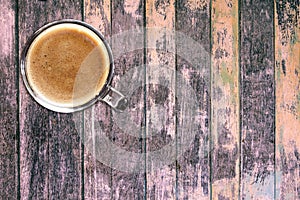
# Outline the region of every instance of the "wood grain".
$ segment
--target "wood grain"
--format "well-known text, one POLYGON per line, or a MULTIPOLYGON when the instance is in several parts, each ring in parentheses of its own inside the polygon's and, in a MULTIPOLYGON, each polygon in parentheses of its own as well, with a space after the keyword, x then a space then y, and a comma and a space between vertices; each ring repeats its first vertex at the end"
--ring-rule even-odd
MULTIPOLYGON (((111 173, 112 169, 108 166, 100 162, 97 152, 97 144, 100 144, 97 140, 97 136, 110 137, 111 123, 111 108, 104 104, 99 102, 88 109, 84 112, 84 125, 85 123, 84 130, 85 155, 84 157, 84 199, 103 199, 101 200, 111 199, 111 189, 112 185, 111 180, 111 173)), ((85 15, 84 17, 85 21, 93 26, 102 33, 105 38, 109 38, 111 33, 111 0, 103 0, 99 1, 93 0, 85 0, 84 3, 85 15)))
POLYGON ((272 1, 249 1, 241 0, 240 17, 240 55, 241 77, 241 87, 240 91, 241 95, 241 137, 242 141, 241 146, 241 162, 242 166, 241 173, 241 198, 250 199, 274 199, 274 161, 275 129, 275 98, 274 67, 274 32, 273 19, 274 5, 272 1))
POLYGON ((298 1, 285 0, 287 1, 275 1, 275 54, 276 66, 275 70, 276 82, 276 199, 300 199, 300 158, 299 154, 300 148, 300 138, 299 134, 300 126, 300 47, 300 30, 299 11, 300 7, 298 1))
MULTIPOLYGON (((207 62, 192 64, 184 59, 184 57, 177 56, 177 70, 187 81, 190 87, 195 91, 197 100, 199 102, 199 106, 196 111, 198 115, 195 122, 197 123, 197 129, 192 143, 184 153, 180 157, 177 163, 177 191, 178 199, 210 199, 210 187, 209 136, 210 104, 210 84, 209 80, 210 72, 210 67, 209 63, 210 57, 206 58, 207 62)), ((176 30, 182 33, 193 40, 198 44, 203 47, 206 52, 210 52, 210 1, 176 1, 176 30)), ((187 130, 181 130, 181 128, 185 125, 187 118, 180 114, 185 112, 185 106, 188 105, 188 101, 185 97, 185 91, 182 91, 178 82, 176 88, 178 97, 177 98, 176 108, 177 112, 177 119, 176 128, 182 132, 177 131, 177 135, 188 133, 187 130)), ((192 52, 195 57, 202 57, 201 51, 197 49, 192 49, 192 52)), ((182 42, 180 41, 176 41, 176 49, 180 48, 177 44, 182 42)), ((182 136, 178 143, 180 144, 184 138, 182 136)), ((190 47, 185 47, 185 49, 190 49, 190 47)), ((184 48, 184 42, 182 46, 181 48, 184 48)), ((178 146, 178 150, 182 147, 178 146)))
POLYGON ((1 198, 6 199, 15 199, 18 195, 18 148, 17 144, 18 138, 18 105, 17 100, 18 96, 17 73, 16 53, 15 48, 16 43, 15 34, 15 5, 14 1, 0 1, 1 6, 0 11, 0 30, 1 34, 0 41, 0 190, 1 198))
MULTIPOLYGON (((71 114, 61 114, 52 112, 37 104, 29 95, 20 78, 20 161, 21 195, 22 199, 77 199, 81 197, 81 179, 80 136, 79 138, 80 130, 76 129, 73 119, 71 114)), ((19 36, 20 40, 19 44, 22 49, 26 41, 35 30, 46 23, 56 19, 69 18, 81 19, 81 1, 36 1, 19 1, 19 36)))
POLYGON ((212 36, 212 44, 211 93, 211 141, 213 149, 212 154, 212 166, 211 170, 212 184, 212 199, 239 199, 239 156, 240 149, 239 112, 239 81, 238 50, 238 1, 230 1, 214 0, 212 3, 212 15, 211 20, 212 36))
MULTIPOLYGON (((144 25, 144 1, 140 0, 136 1, 130 0, 119 0, 115 1, 112 1, 112 36, 114 39, 112 43, 112 50, 115 56, 115 52, 121 52, 120 54, 114 57, 115 67, 114 85, 119 85, 118 89, 126 95, 129 101, 128 107, 124 113, 125 116, 123 120, 125 120, 133 124, 133 128, 138 135, 132 135, 126 124, 120 127, 117 123, 113 123, 111 133, 112 137, 112 141, 115 146, 123 149, 127 152, 132 152, 140 155, 145 152, 144 146, 145 142, 143 138, 145 134, 143 130, 145 126, 144 105, 144 87, 130 84, 133 81, 139 80, 143 83, 145 83, 144 54, 144 49, 135 49, 136 42, 143 44, 144 42, 144 37, 141 37, 139 41, 135 38, 121 37, 123 36, 117 37, 116 35, 135 29, 144 34, 143 28, 139 28, 144 25), (119 82, 120 79, 125 77, 131 72, 130 81, 126 78, 125 82, 119 82), (132 94, 124 93, 129 90, 132 94), (127 49, 132 49, 133 51, 128 52, 127 49)), ((145 160, 141 157, 138 163, 131 163, 129 156, 123 163, 123 169, 113 169, 112 174, 112 199, 143 199, 146 192, 145 187, 145 170, 143 166, 145 166, 145 160), (127 171, 127 166, 131 166, 135 166, 133 171, 127 171)), ((119 159, 117 156, 115 159, 119 159)), ((117 115, 117 113, 112 113, 117 115)))
MULTIPOLYGON (((148 0, 146 3, 146 26, 148 30, 146 33, 146 88, 147 99, 146 106, 146 134, 147 138, 146 142, 147 158, 146 162, 147 168, 147 199, 176 199, 176 170, 175 159, 168 165, 159 166, 158 163, 171 159, 170 157, 163 157, 151 156, 151 152, 158 152, 172 141, 176 141, 175 134, 175 127, 176 123, 175 112, 175 51, 171 52, 170 49, 175 50, 175 37, 163 31, 167 29, 170 31, 175 30, 175 0, 148 0), (149 47, 156 47, 153 49, 149 47)), ((172 152, 168 152, 170 155, 172 152)))
POLYGON ((272 1, 194 0, 177 1, 173 0, 104 0, 6 1, 0 0, 0 32, 0 193, 1 199, 264 199, 300 199, 300 100, 300 40, 299 1, 293 0, 272 1), (123 121, 135 124, 132 128, 118 122, 117 113, 100 101, 85 111, 72 114, 62 114, 49 111, 35 102, 27 92, 17 69, 17 59, 30 35, 38 28, 48 22, 64 18, 83 19, 99 30, 111 42, 112 52, 116 52, 113 85, 122 92, 133 91, 128 97, 130 102, 123 121), (132 173, 127 167, 132 164, 130 159, 123 161, 123 169, 108 165, 98 158, 101 153, 109 155, 111 160, 118 159, 112 152, 99 151, 97 140, 102 137, 108 138, 112 145, 143 156, 132 173), (149 155, 176 141, 176 155, 180 157, 172 164, 157 167, 149 155), (200 50, 186 48, 180 34, 200 45, 209 55, 204 62, 192 63, 184 57, 190 53, 196 58, 204 56, 200 50), (195 92, 198 105, 195 118, 187 118, 186 113, 190 102, 182 78, 188 82, 188 86, 195 92), (197 123, 195 135, 190 146, 182 153, 184 137, 192 130, 184 128, 197 123), (155 32, 146 30, 144 26, 176 30, 175 35, 169 35, 162 30, 155 32), (135 28, 143 37, 122 37, 122 33, 135 28), (141 44, 156 47, 153 49, 133 49, 141 44), (124 77, 129 74, 131 79, 124 82, 124 77), (186 55, 179 51, 187 49, 186 55), (136 81, 142 85, 132 85, 136 81), (134 128, 138 135, 132 134, 134 128))

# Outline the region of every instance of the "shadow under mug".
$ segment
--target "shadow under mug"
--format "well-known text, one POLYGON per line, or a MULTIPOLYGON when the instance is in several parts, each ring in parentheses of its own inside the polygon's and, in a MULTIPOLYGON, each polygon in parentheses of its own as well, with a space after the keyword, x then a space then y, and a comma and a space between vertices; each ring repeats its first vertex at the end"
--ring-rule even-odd
POLYGON ((20 64, 21 68, 21 73, 25 86, 30 94, 38 103, 46 108, 56 112, 66 113, 70 113, 83 110, 89 107, 94 104, 99 100, 105 102, 115 110, 121 112, 125 110, 128 104, 127 98, 121 93, 112 87, 111 84, 114 72, 114 67, 112 51, 102 35, 102 34, 90 25, 84 22, 77 20, 69 19, 65 19, 52 22, 45 25, 36 31, 30 38, 27 42, 22 52, 20 64), (78 25, 95 33, 98 38, 102 41, 109 57, 109 70, 108 75, 103 86, 98 93, 87 101, 80 105, 61 105, 55 104, 43 97, 40 92, 35 90, 30 83, 28 77, 28 73, 26 69, 28 67, 26 62, 29 50, 31 46, 37 37, 42 33, 50 28, 62 24, 73 24, 78 25))

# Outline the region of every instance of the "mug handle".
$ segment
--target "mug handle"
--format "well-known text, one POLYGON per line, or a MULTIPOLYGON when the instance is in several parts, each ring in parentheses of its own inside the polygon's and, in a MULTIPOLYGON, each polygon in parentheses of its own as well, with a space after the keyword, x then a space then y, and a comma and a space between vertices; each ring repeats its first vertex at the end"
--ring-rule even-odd
POLYGON ((126 109, 128 105, 128 101, 126 97, 121 93, 114 88, 110 86, 108 86, 108 89, 109 91, 106 96, 100 99, 102 101, 103 101, 113 108, 114 110, 118 112, 122 112, 126 109))

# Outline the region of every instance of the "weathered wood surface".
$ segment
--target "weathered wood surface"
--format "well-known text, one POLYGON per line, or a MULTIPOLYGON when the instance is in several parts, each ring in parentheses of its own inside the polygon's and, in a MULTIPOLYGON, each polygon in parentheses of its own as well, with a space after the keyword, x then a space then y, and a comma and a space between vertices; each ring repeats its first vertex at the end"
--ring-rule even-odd
MULTIPOLYGON (((72 115, 60 114, 52 112, 38 105, 29 95, 20 78, 20 161, 20 191, 22 199, 79 199, 81 196, 81 158, 79 130, 76 130, 72 115)), ((81 1, 39 1, 19 1, 18 9, 19 31, 19 53, 21 51, 31 34, 37 29, 46 23, 55 20, 65 18, 73 18, 81 20, 81 1)))
MULTIPOLYGON (((111 175, 112 171, 110 167, 103 164, 97 158, 97 135, 99 134, 105 137, 109 137, 111 126, 111 113, 110 108, 103 104, 99 103, 88 109, 84 112, 84 159, 84 178, 83 182, 84 186, 84 199, 101 199, 105 200, 107 199, 111 199, 112 195, 112 179, 111 175), (102 129, 96 129, 100 125, 102 129)), ((108 38, 111 34, 111 5, 109 0, 95 1, 97 0, 90 0, 84 2, 84 20, 93 26, 102 33, 104 37, 108 38)))
POLYGON ((250 199, 274 199, 274 191, 275 135, 275 98, 274 59, 274 11, 274 5, 273 1, 250 1, 242 0, 240 7, 240 28, 241 32, 240 39, 240 56, 241 78, 240 94, 241 104, 241 143, 241 198, 250 199))
MULTIPOLYGON (((181 32, 203 48, 204 52, 197 49, 192 49, 193 56, 197 58, 203 58, 202 62, 191 63, 188 59, 187 61, 185 57, 178 55, 176 67, 178 72, 187 80, 190 90, 195 91, 197 100, 199 104, 195 109, 198 115, 195 119, 198 126, 193 131, 182 129, 191 120, 182 114, 186 112, 186 108, 192 99, 187 100, 188 91, 181 86, 182 82, 177 81, 176 90, 178 95, 176 104, 177 118, 177 135, 183 134, 177 143, 181 143, 184 138, 184 134, 194 134, 193 142, 189 146, 186 151, 177 153, 183 153, 179 158, 177 162, 177 197, 180 199, 209 199, 211 190, 210 167, 209 155, 210 151, 209 139, 210 135, 209 131, 210 125, 210 81, 209 83, 210 70, 210 1, 176 1, 176 31, 181 32)), ((183 49, 188 50, 192 47, 186 46, 185 41, 176 41, 177 50, 177 54, 183 49)), ((182 148, 178 144, 178 149, 182 148)))
POLYGON ((295 0, 274 1, 220 0, 204 1, 146 0, 102 0, 34 1, 1 1, 0 14, 0 96, 0 191, 1 199, 285 199, 300 199, 299 136, 300 123, 299 2, 295 0), (112 85, 128 96, 130 103, 125 113, 118 114, 101 101, 83 112, 72 114, 57 114, 41 107, 28 94, 19 75, 18 57, 28 37, 38 28, 47 22, 64 18, 73 18, 83 20, 91 24, 108 39, 115 57, 115 75, 112 85), (173 142, 176 148, 176 154, 161 154, 161 160, 170 159, 170 163, 159 167, 153 158, 154 153, 173 142), (137 159, 117 160, 123 156, 109 147, 104 152, 99 142, 100 138, 107 138, 110 145, 135 154, 137 159), (192 142, 184 147, 185 137, 192 136, 192 142), (196 107, 190 96, 195 93, 196 107), (103 155, 107 156, 109 162, 101 161, 103 155), (197 44, 204 48, 197 50, 197 44))
POLYGON ((300 57, 300 40, 299 1, 275 1, 275 47, 276 51, 275 58, 276 63, 275 67, 276 85, 276 168, 276 199, 300 199, 300 137, 299 133, 300 127, 300 57))
POLYGON ((15 17, 15 1, 9 1, 1 0, 0 3, 2 7, 0 14, 0 31, 1 35, 0 40, 0 109, 0 190, 1 198, 6 199, 12 199, 19 196, 18 181, 18 144, 19 140, 18 114, 18 96, 17 75, 18 73, 16 57, 17 53, 15 47, 17 42, 15 36, 15 28, 16 24, 15 17))
MULTIPOLYGON (((111 46, 114 53, 115 71, 115 76, 114 78, 117 89, 126 94, 126 92, 130 103, 124 114, 123 119, 114 120, 111 130, 111 138, 113 145, 119 148, 124 149, 128 152, 136 153, 136 155, 142 155, 145 151, 145 141, 143 138, 145 134, 145 119, 144 112, 145 106, 144 85, 136 86, 133 82, 137 80, 145 84, 145 67, 144 69, 145 60, 144 49, 136 49, 137 42, 143 46, 145 41, 143 27, 145 18, 145 2, 142 0, 118 0, 112 2, 111 12, 112 14, 112 42, 111 46), (138 31, 143 36, 137 38, 125 37, 124 32, 130 32, 134 30, 138 31), (122 78, 127 82, 117 82, 122 78), (132 126, 128 127, 129 122, 132 126), (117 37, 118 33, 121 37, 117 37), (117 120, 121 123, 116 123, 117 120), (134 132, 129 129, 130 127, 134 132), (128 95, 129 91, 131 95, 128 95)), ((123 154, 119 155, 112 155, 121 168, 112 170, 112 199, 144 199, 146 194, 145 163, 144 157, 139 157, 131 163, 132 157, 128 157, 122 162, 120 158, 123 154)), ((116 116, 119 113, 112 113, 116 116)), ((113 116, 113 119, 118 118, 113 116)))
POLYGON ((238 33, 238 1, 228 2, 221 0, 212 1, 211 26, 212 54, 211 75, 211 142, 213 148, 211 152, 212 160, 211 172, 212 182, 212 199, 239 199, 239 170, 240 148, 239 144, 240 140, 239 119, 239 69, 238 60, 239 56, 238 51, 239 38, 238 33))
MULTIPOLYGON (((146 30, 146 93, 147 97, 146 108, 146 150, 149 152, 157 152, 169 143, 176 140, 175 131, 176 120, 175 115, 175 69, 175 38, 164 30, 175 31, 175 0, 166 1, 150 0, 146 2, 146 26, 149 30, 146 30)), ((164 162, 167 157, 147 156, 146 160, 147 170, 147 199, 176 199, 176 170, 175 159, 166 166, 160 167, 159 163, 164 162)), ((171 154, 170 150, 168 153, 171 154)))

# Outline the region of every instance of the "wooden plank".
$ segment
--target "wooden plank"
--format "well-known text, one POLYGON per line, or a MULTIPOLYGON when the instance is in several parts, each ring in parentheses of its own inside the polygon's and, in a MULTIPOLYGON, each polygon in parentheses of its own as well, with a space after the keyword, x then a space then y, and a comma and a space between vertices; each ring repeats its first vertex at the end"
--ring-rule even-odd
POLYGON ((299 154, 300 150, 300 138, 299 134, 300 126, 300 47, 300 30, 299 11, 300 7, 297 1, 286 0, 284 1, 275 1, 275 54, 276 66, 275 70, 276 82, 276 199, 300 199, 300 158, 299 154))
MULTIPOLYGON (((102 133, 104 137, 109 137, 110 132, 111 128, 111 115, 110 108, 106 105, 102 103, 98 102, 90 108, 85 111, 84 114, 85 119, 84 124, 85 124, 84 129, 85 152, 84 157, 84 199, 111 199, 111 168, 101 163, 96 154, 97 148, 97 135, 102 135, 102 133), (97 128, 97 123, 101 123, 101 129, 97 128)), ((93 26, 102 33, 105 38, 109 38, 111 33, 111 0, 103 0, 99 1, 93 0, 85 0, 84 3, 85 15, 84 17, 85 21, 93 26)))
POLYGON ((240 28, 241 32, 240 39, 241 86, 241 134, 241 190, 241 198, 248 199, 274 199, 274 168, 275 156, 274 152, 275 138, 275 98, 274 67, 274 31, 273 20, 274 4, 270 1, 250 1, 242 0, 240 10, 240 28))
POLYGON ((18 150, 17 146, 18 134, 18 105, 17 101, 18 95, 17 79, 16 56, 15 58, 16 52, 15 47, 16 43, 15 34, 15 5, 14 1, 0 1, 1 6, 0 11, 0 25, 1 29, 0 48, 0 190, 1 198, 6 199, 16 199, 18 196, 18 150))
MULTIPOLYGON (((52 112, 37 104, 28 94, 21 80, 20 81, 20 162, 21 192, 22 199, 79 199, 81 196, 81 174, 80 135, 80 130, 77 130, 71 114, 61 114, 52 112)), ((20 48, 23 48, 26 41, 35 30, 46 23, 56 19, 69 18, 81 19, 81 3, 79 0, 73 1, 36 1, 20 1, 18 6, 19 8, 19 28, 20 48)))
MULTIPOLYGON (((175 0, 168 1, 154 0, 150 0, 146 2, 146 25, 147 29, 146 36, 146 56, 146 92, 147 96, 146 109, 146 148, 149 153, 162 150, 170 141, 176 141, 175 134, 175 127, 176 123, 175 112, 175 53, 169 50, 175 50, 175 36, 164 30, 175 31, 175 0), (154 49, 150 47, 156 47, 154 49)), ((147 152, 147 199, 176 199, 176 170, 175 159, 168 157, 159 158, 156 156, 152 157, 147 152), (169 165, 158 166, 158 164, 170 159, 169 165)))
POLYGON ((239 199, 239 143, 240 136, 239 125, 239 76, 238 53, 238 1, 230 1, 214 0, 212 3, 212 26, 212 46, 211 91, 211 121, 212 159, 211 173, 212 181, 212 199, 239 199))
MULTIPOLYGON (((210 199, 210 186, 209 145, 209 138, 210 92, 210 83, 209 79, 210 73, 209 57, 210 47, 210 1, 176 1, 176 31, 182 33, 188 38, 194 40, 194 43, 200 45, 207 52, 208 56, 203 57, 207 61, 194 63, 188 62, 184 56, 177 55, 177 71, 187 81, 189 86, 196 94, 196 99, 199 104, 195 111, 198 116, 194 119, 197 124, 195 135, 192 143, 188 148, 179 158, 177 162, 177 191, 178 199, 210 199)), ((187 116, 182 116, 191 100, 184 97, 190 92, 181 88, 182 82, 177 81, 176 91, 178 96, 176 105, 177 115, 177 124, 176 122, 177 136, 182 135, 186 133, 191 134, 188 129, 183 128, 187 123, 191 123, 187 116)), ((177 54, 181 48, 192 51, 186 55, 198 58, 202 58, 203 53, 200 49, 193 49, 189 46, 184 46, 186 41, 177 41, 181 38, 176 38, 176 44, 177 54)), ((185 136, 178 138, 178 144, 181 144, 185 136)), ((178 145, 178 154, 183 153, 179 151, 182 146, 178 145)))
MULTIPOLYGON (((129 127, 126 123, 116 123, 120 120, 114 120, 119 114, 113 112, 113 118, 114 122, 112 125, 111 136, 111 140, 116 147, 123 150, 126 154, 135 153, 131 155, 142 155, 144 152, 143 127, 145 126, 144 105, 144 87, 139 85, 132 84, 132 82, 138 81, 145 82, 144 77, 145 71, 144 66, 144 48, 136 49, 137 43, 144 44, 144 37, 133 38, 135 31, 126 38, 123 34, 136 28, 143 36, 144 32, 142 28, 138 28, 144 24, 144 1, 122 0, 112 1, 112 49, 114 55, 115 69, 114 85, 119 85, 121 92, 125 93, 129 99, 129 103, 128 107, 123 114, 123 120, 133 125, 129 127), (131 129, 137 134, 133 135, 131 129), (133 92, 130 94, 127 92, 133 92)), ((124 158, 124 154, 118 157, 115 155, 116 162, 122 165, 122 169, 113 168, 112 175, 112 199, 143 199, 145 195, 145 171, 144 167, 145 160, 141 157, 139 162, 131 162, 132 157, 128 157, 124 158), (125 160, 120 163, 120 157, 125 160), (132 164, 136 167, 131 168, 132 164)))

